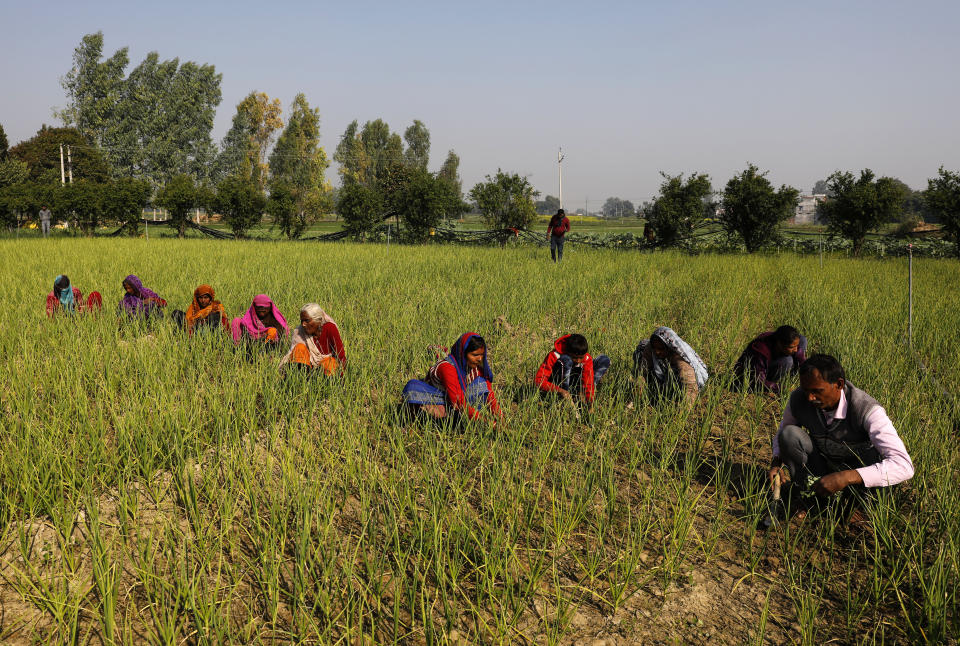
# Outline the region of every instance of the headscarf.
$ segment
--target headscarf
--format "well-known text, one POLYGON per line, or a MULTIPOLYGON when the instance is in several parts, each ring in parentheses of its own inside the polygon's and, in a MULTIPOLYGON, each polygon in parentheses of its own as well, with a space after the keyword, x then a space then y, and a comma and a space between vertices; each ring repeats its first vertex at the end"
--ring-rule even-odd
POLYGON ((267 334, 267 327, 263 325, 256 312, 256 307, 270 307, 273 318, 282 326, 284 336, 289 335, 289 327, 284 317, 268 295, 261 294, 254 297, 251 305, 242 317, 234 320, 238 322, 232 326, 233 339, 236 343, 240 341, 244 330, 254 339, 264 338, 267 334))
MULTIPOLYGON (((651 341, 655 337, 662 341, 672 353, 679 354, 682 359, 691 365, 694 370, 698 387, 702 388, 708 380, 709 375, 706 365, 693 349, 675 331, 668 327, 662 326, 656 329, 651 336, 651 341)), ((651 354, 653 358, 653 372, 658 381, 663 382, 667 377, 669 366, 667 359, 659 359, 651 348, 651 354)))
MULTIPOLYGON (((453 345, 450 353, 445 360, 453 365, 456 370, 461 387, 465 392, 467 387, 467 376, 470 371, 467 365, 466 354, 466 349, 471 339, 475 337, 484 340, 476 332, 469 332, 461 335, 453 345)), ((492 383, 493 379, 493 375, 488 362, 487 352, 485 350, 482 365, 480 368, 480 375, 492 383)))
MULTIPOLYGON (((333 355, 323 353, 315 342, 313 335, 309 335, 301 324, 296 327, 291 337, 291 344, 287 354, 280 361, 280 368, 289 362, 297 345, 304 344, 309 351, 311 366, 315 367, 319 366, 321 361, 333 355)), ((311 320, 319 322, 323 325, 330 323, 336 326, 336 322, 316 303, 307 303, 300 310, 301 314, 306 313, 311 320)))
POLYGON ((123 281, 135 289, 133 294, 125 293, 119 305, 130 315, 145 314, 149 314, 157 305, 151 302, 146 302, 145 299, 150 298, 159 298, 159 295, 148 288, 144 287, 140 279, 135 275, 127 275, 123 281))
POLYGON ((64 311, 73 314, 75 311, 75 299, 72 287, 70 283, 69 278, 65 275, 58 275, 55 280, 53 289, 53 293, 60 303, 64 311))
POLYGON ((186 310, 185 316, 188 329, 192 329, 198 320, 206 318, 215 312, 220 312, 221 325, 226 328, 230 325, 223 305, 219 301, 215 300, 215 292, 211 286, 204 284, 196 288, 193 295, 193 300, 186 310), (208 295, 211 300, 210 304, 205 307, 200 306, 198 298, 202 295, 208 295))

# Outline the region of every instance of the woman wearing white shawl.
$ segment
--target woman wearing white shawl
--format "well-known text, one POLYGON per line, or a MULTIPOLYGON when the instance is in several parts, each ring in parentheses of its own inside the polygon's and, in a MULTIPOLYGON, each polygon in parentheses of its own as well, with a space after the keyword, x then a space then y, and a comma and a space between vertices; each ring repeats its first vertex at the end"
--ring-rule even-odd
POLYGON ((674 331, 668 327, 662 326, 657 328, 649 338, 640 342, 634 353, 634 375, 638 380, 641 391, 645 385, 649 385, 651 398, 655 402, 664 397, 671 398, 681 394, 686 403, 693 404, 709 377, 706 365, 693 349, 674 331))
POLYGON ((280 368, 288 364, 301 366, 306 369, 320 368, 327 376, 342 372, 346 364, 346 356, 337 323, 316 303, 309 303, 300 308, 300 324, 292 333, 290 349, 280 362, 280 368))

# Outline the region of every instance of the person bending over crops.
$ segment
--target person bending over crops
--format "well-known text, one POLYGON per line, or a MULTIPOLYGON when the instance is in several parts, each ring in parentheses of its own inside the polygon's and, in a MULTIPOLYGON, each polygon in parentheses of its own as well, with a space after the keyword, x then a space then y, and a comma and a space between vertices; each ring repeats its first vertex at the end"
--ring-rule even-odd
POLYGON ((799 368, 800 386, 791 393, 778 430, 772 441, 773 458, 769 472, 770 483, 792 481, 801 492, 812 490, 820 496, 828 496, 844 490, 854 491, 858 499, 867 489, 894 485, 912 478, 914 466, 901 439, 884 409, 876 400, 846 380, 844 369, 833 356, 815 353, 799 368))
POLYGON ((551 257, 554 262, 558 262, 562 261, 563 250, 565 234, 570 231, 570 222, 563 209, 559 209, 556 214, 552 217, 548 224, 547 232, 550 242, 551 257))
POLYGON ((118 306, 118 311, 132 318, 145 318, 153 316, 162 316, 163 309, 167 303, 155 292, 143 286, 141 280, 135 275, 129 275, 122 281, 125 293, 118 306))
POLYGON ((176 325, 185 330, 191 335, 198 330, 218 330, 229 331, 230 323, 223 304, 215 299, 215 291, 210 285, 202 284, 196 288, 193 294, 193 299, 186 311, 176 310, 172 313, 171 317, 176 325))
POLYGON ((502 416, 492 385, 493 377, 488 360, 485 340, 476 333, 468 332, 458 338, 448 355, 431 367, 423 380, 414 379, 409 381, 403 389, 403 401, 414 414, 422 413, 432 418, 442 419, 450 417, 457 421, 461 421, 463 415, 472 420, 487 417, 495 421, 502 416))
POLYGON ((806 359, 807 340, 795 327, 784 325, 771 332, 766 332, 753 339, 738 359, 734 367, 735 377, 740 384, 756 391, 780 392, 780 381, 798 372, 800 367, 806 359))
POLYGON ((654 330, 649 339, 642 340, 637 346, 633 355, 633 373, 641 393, 646 390, 654 403, 667 399, 682 399, 689 404, 694 403, 709 377, 706 365, 688 343, 669 327, 661 326, 654 330))
POLYGON ((592 412, 594 403, 596 386, 610 367, 610 359, 605 354, 593 358, 588 351, 588 343, 585 337, 579 334, 570 334, 559 337, 554 343, 554 349, 547 354, 536 372, 534 382, 543 394, 555 393, 561 397, 579 404, 585 404, 588 412, 592 412))
POLYGON ((303 306, 300 311, 300 324, 293 332, 289 352, 281 359, 280 368, 289 365, 297 366, 304 370, 321 370, 327 376, 343 372, 347 361, 338 326, 334 320, 316 303, 310 303, 303 306))
POLYGON ((264 347, 271 348, 278 347, 289 334, 289 329, 285 319, 270 297, 264 293, 254 297, 251 305, 244 315, 234 318, 231 323, 231 329, 234 342, 238 345, 242 342, 257 343, 264 347))
POLYGON ((69 278, 65 275, 58 275, 55 280, 52 291, 46 296, 46 316, 51 317, 60 312, 70 316, 76 313, 88 313, 100 311, 102 304, 102 298, 99 292, 93 290, 84 301, 81 290, 71 285, 69 278))

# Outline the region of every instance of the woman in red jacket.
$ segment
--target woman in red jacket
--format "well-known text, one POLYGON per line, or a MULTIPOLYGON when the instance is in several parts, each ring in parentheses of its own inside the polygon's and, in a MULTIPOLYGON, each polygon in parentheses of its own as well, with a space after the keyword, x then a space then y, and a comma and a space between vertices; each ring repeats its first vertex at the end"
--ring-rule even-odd
POLYGON ((414 412, 421 412, 433 418, 453 417, 458 420, 464 415, 471 420, 483 417, 485 412, 497 418, 502 416, 492 386, 493 376, 487 359, 486 344, 483 337, 471 332, 462 335, 454 344, 448 356, 437 363, 429 370, 424 380, 409 380, 403 391, 403 401, 414 412), (480 411, 485 406, 489 411, 480 411))
POLYGON ((292 336, 290 349, 280 362, 281 367, 287 364, 299 365, 306 369, 321 369, 326 376, 340 373, 344 370, 347 359, 337 324, 317 303, 310 303, 303 306, 300 311, 301 325, 296 328, 292 336))

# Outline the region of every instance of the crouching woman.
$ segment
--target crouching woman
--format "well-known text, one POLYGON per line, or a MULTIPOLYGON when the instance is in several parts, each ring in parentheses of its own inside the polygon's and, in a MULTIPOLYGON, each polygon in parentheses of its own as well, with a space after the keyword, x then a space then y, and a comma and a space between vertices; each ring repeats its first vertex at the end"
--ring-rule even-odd
POLYGON ((339 329, 335 321, 316 303, 310 303, 303 306, 300 311, 300 325, 293 331, 290 349, 280 362, 280 367, 295 366, 307 372, 319 371, 328 376, 343 373, 347 360, 339 329))
POLYGON ((463 334, 453 345, 449 355, 432 366, 423 380, 415 379, 409 381, 403 389, 403 402, 410 412, 438 419, 453 418, 455 422, 461 421, 464 415, 471 420, 482 418, 492 419, 494 423, 502 416, 492 386, 493 376, 488 362, 485 341, 480 335, 471 332, 463 334))
POLYGON ((66 275, 58 275, 54 281, 53 290, 46 296, 46 316, 52 317, 59 313, 70 315, 77 313, 93 313, 99 311, 102 305, 102 297, 98 291, 92 291, 86 299, 78 288, 72 286, 69 279, 66 275))

